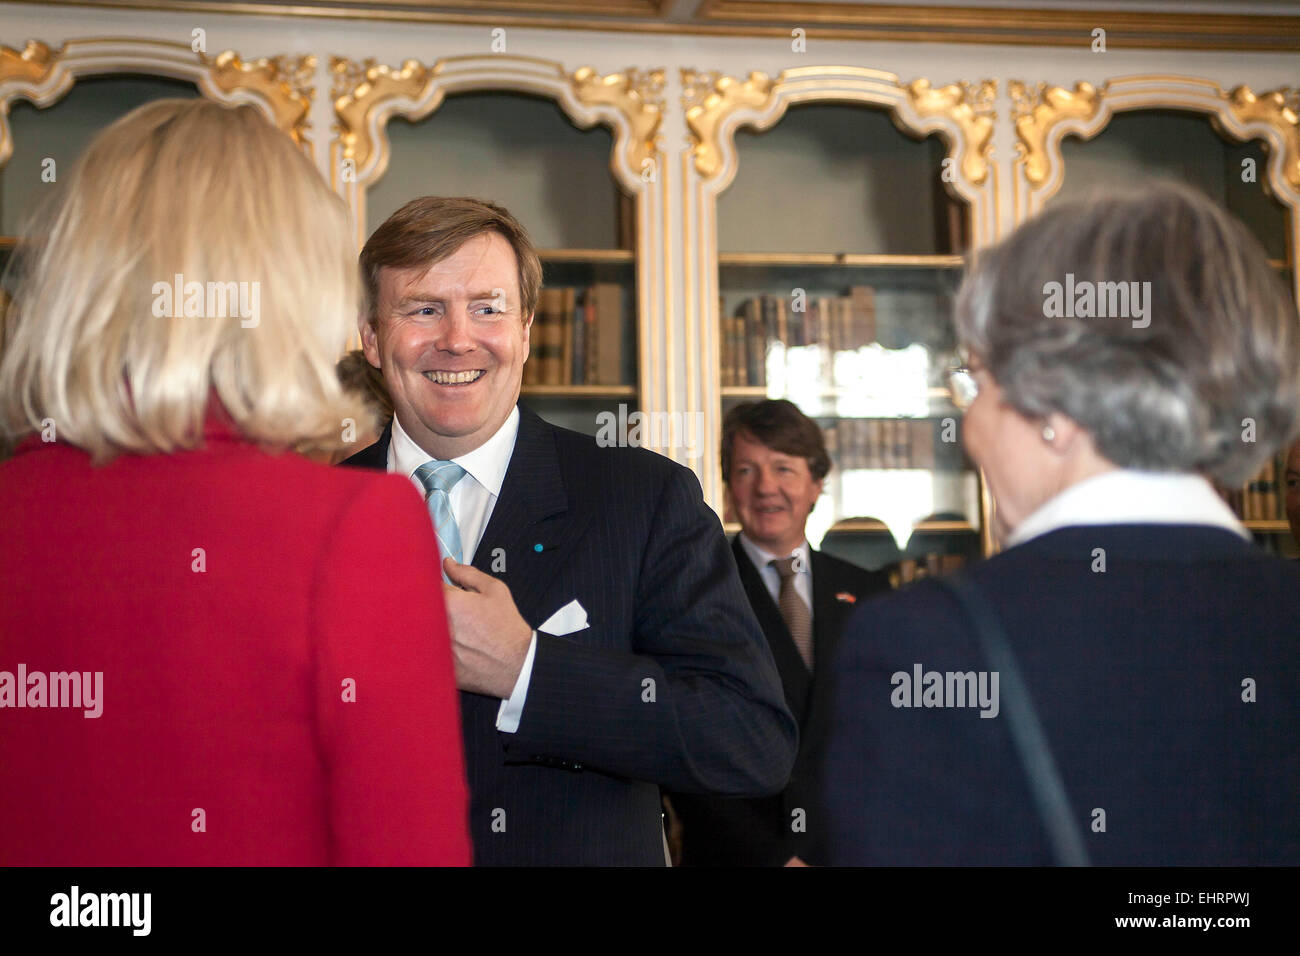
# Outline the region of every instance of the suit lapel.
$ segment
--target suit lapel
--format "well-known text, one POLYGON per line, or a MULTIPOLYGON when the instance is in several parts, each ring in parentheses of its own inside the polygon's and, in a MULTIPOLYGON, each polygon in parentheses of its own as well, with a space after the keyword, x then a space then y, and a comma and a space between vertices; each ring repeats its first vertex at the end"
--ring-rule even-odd
POLYGON ((519 430, 501 490, 473 560, 474 567, 505 580, 522 615, 535 627, 575 595, 562 595, 552 600, 553 608, 543 601, 548 587, 583 534, 591 516, 589 510, 573 510, 565 486, 553 428, 520 403, 519 430))
POLYGON ((776 603, 772 598, 760 573, 736 536, 731 543, 743 585, 752 608, 767 639, 780 675, 787 703, 801 725, 804 719, 811 682, 811 677, 797 649, 776 603))

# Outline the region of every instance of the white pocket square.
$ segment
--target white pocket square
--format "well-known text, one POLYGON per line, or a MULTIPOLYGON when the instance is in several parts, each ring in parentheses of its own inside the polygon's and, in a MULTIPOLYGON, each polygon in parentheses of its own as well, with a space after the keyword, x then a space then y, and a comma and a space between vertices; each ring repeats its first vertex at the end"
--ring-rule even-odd
POLYGON ((587 613, 578 600, 574 599, 554 613, 537 629, 551 635, 560 636, 572 633, 588 627, 587 613))

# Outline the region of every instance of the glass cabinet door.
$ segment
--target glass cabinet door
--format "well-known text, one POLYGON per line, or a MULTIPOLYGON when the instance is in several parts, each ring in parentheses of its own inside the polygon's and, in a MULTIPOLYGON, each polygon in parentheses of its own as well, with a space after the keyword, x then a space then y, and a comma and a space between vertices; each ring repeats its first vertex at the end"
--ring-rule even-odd
POLYGON ((901 133, 883 110, 850 105, 795 105, 770 131, 736 133, 737 171, 733 184, 719 195, 720 385, 724 413, 742 401, 787 398, 821 426, 833 464, 807 529, 810 542, 870 568, 890 567, 902 580, 952 569, 979 554, 982 519, 980 479, 959 443, 961 415, 948 394, 948 375, 958 362, 951 312, 969 233, 967 208, 948 194, 939 176, 945 151, 937 136, 917 141, 901 133))

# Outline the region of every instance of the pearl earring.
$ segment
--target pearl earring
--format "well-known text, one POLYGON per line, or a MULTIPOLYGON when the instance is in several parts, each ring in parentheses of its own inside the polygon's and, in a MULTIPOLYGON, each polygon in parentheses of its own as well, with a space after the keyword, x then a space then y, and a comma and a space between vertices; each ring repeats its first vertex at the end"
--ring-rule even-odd
POLYGON ((1056 436, 1054 429, 1049 425, 1044 425, 1042 431, 1042 436, 1044 441, 1049 443, 1053 442, 1056 436))

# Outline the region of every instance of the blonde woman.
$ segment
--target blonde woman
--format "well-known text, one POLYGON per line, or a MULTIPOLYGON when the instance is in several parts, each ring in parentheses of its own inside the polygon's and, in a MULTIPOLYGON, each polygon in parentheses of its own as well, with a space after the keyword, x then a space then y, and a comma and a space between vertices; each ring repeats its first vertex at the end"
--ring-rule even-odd
POLYGON ((435 537, 419 496, 405 479, 316 465, 296 451, 334 452, 348 433, 369 428, 362 403, 341 390, 333 366, 357 317, 360 284, 345 210, 294 144, 251 107, 165 99, 142 106, 94 139, 53 205, 34 226, 0 361, 0 431, 17 449, 0 468, 0 764, 2 768, 0 864, 111 865, 230 864, 467 864, 470 856, 457 703, 435 537))

